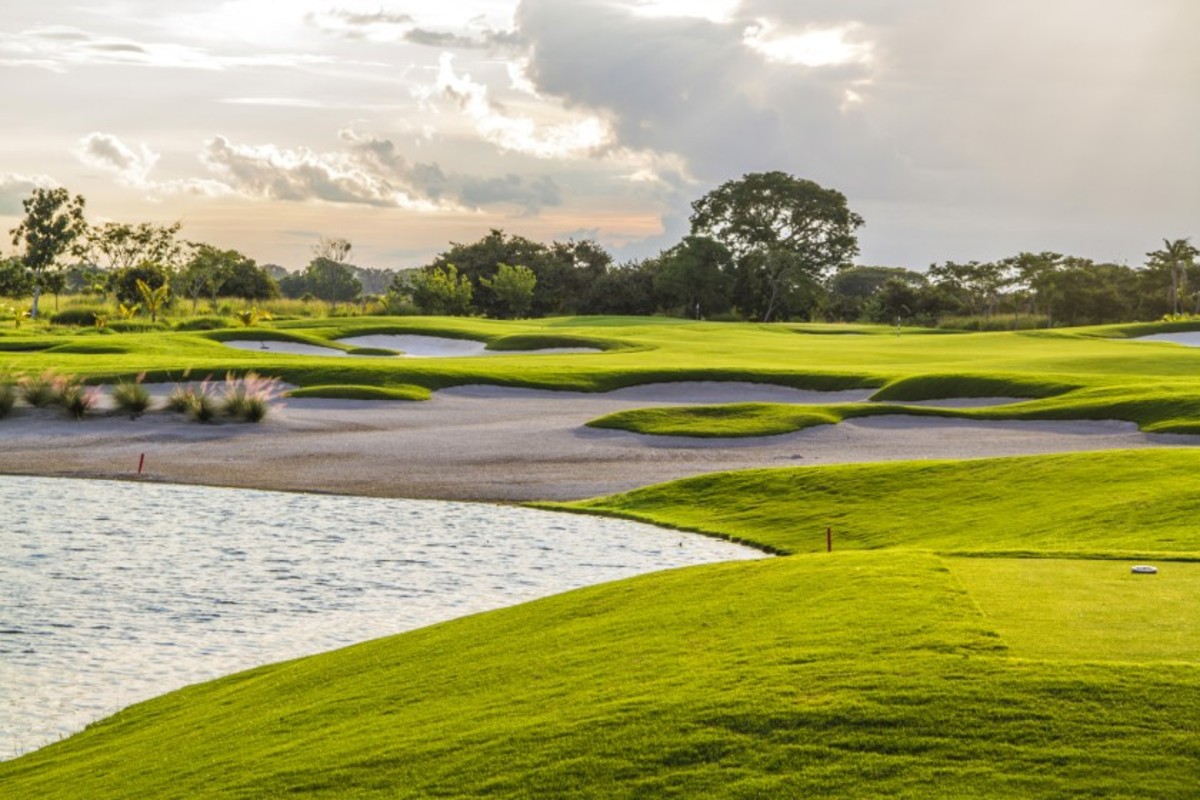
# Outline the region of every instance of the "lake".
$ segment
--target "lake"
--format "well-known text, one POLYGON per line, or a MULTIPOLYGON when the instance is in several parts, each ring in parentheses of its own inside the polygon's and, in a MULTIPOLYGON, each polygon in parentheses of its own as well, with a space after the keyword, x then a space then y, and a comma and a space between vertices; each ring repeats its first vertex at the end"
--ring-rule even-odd
POLYGON ((0 507, 5 515, 0 551, 0 759, 11 758, 69 734, 128 705, 183 686, 259 665, 322 651, 580 587, 662 569, 729 560, 765 557, 763 553, 726 542, 625 521, 496 505, 284 493, 159 484, 0 476, 0 507))

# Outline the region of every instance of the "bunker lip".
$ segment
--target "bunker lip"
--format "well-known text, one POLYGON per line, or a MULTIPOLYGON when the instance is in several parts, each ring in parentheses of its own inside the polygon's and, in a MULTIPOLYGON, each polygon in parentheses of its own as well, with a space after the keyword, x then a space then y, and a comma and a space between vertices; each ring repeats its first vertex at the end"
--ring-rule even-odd
POLYGON ((1195 444, 1195 437, 1140 433, 1132 423, 1096 421, 982 421, 887 415, 815 427, 797 433, 738 441, 715 439, 685 440, 585 428, 586 421, 612 412, 667 402, 686 404, 753 401, 834 402, 845 398, 770 385, 679 382, 633 387, 605 394, 468 386, 436 392, 430 401, 417 403, 289 398, 260 424, 203 425, 166 412, 153 411, 135 421, 113 414, 74 422, 56 410, 19 408, 0 424, 0 473, 135 479, 141 454, 146 456, 143 480, 375 496, 494 501, 568 500, 588 498, 703 473, 750 468, 916 459, 950 459, 1195 444))

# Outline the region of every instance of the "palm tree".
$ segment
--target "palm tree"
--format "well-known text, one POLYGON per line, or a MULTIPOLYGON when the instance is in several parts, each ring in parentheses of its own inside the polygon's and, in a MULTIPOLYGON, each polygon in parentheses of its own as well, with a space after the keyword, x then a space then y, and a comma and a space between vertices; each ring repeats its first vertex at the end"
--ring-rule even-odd
POLYGON ((1187 274, 1188 267, 1193 266, 1195 257, 1200 254, 1200 250, 1191 244, 1188 238, 1172 240, 1164 239, 1164 248, 1146 254, 1153 260, 1169 268, 1171 280, 1171 287, 1170 294, 1173 314, 1177 316, 1180 312, 1180 297, 1186 292, 1187 274))

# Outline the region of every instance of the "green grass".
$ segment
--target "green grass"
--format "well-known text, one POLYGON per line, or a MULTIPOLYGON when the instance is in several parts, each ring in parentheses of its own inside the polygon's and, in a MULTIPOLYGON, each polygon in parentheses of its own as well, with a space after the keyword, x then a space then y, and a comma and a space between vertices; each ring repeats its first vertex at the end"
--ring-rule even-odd
MULTIPOLYGON (((7 798, 376 798, 939 797, 1194 798, 1200 763, 1200 615, 1193 612, 1200 576, 1200 498, 1192 485, 1200 452, 1182 448, 946 462, 917 462, 764 470, 708 475, 556 508, 623 516, 750 542, 788 557, 680 570, 599 586, 198 685, 127 709, 60 743, 0 765, 0 794, 7 798), (1161 567, 1159 576, 1131 576, 1128 566, 1147 560, 1161 567), (835 552, 824 554, 826 527, 832 528, 835 552)), ((297 396, 422 398, 440 387, 476 383, 597 391, 662 380, 747 380, 816 389, 871 388, 881 402, 809 406, 768 405, 639 411, 645 430, 696 435, 758 435, 894 411, 979 418, 1126 419, 1155 431, 1200 431, 1200 351, 1107 339, 1180 327, 1176 325, 1020 333, 942 334, 854 326, 722 325, 663 319, 576 318, 530 321, 346 318, 277 323, 276 327, 202 332, 60 333, 35 325, 0 332, 0 377, 52 369, 98 381, 147 373, 147 381, 254 371, 298 384, 297 396), (423 333, 529 345, 559 336, 605 344, 605 353, 444 359, 336 359, 231 350, 216 339, 273 336, 312 343, 368 333, 423 333), (1027 402, 981 409, 926 409, 896 404, 945 396, 1019 396, 1027 402)))
POLYGON ((1014 662, 940 558, 922 554, 842 553, 668 572, 581 591, 196 686, 126 710, 71 739, 0 767, 8 798, 228 797, 746 797, 764 796, 871 797, 1192 797, 1200 698, 1195 667, 1014 662))
POLYGON ((576 509, 625 515, 756 542, 797 556, 671 571, 599 586, 201 684, 127 709, 69 739, 0 765, 5 798, 102 798, 693 797, 1193 797, 1200 760, 1200 615, 1191 614, 1200 584, 1198 504, 1178 479, 1200 466, 1193 451, 1153 451, 756 471, 706 476, 573 505, 576 509), (1128 566, 1147 552, 1160 555, 1158 576, 1130 576, 1128 566), (836 552, 822 553, 826 523, 834 523, 836 552))
MULTIPOLYGON (((254 371, 304 387, 363 387, 358 396, 367 396, 380 387, 421 387, 391 396, 419 399, 440 388, 478 383, 547 389, 602 391, 661 381, 753 381, 814 390, 871 389, 876 401, 899 403, 932 398, 1006 396, 1030 398, 1019 406, 954 413, 985 418, 1130 419, 1150 432, 1200 432, 1200 351, 1182 347, 1121 341, 1122 336, 1187 327, 1179 323, 1054 331, 952 334, 906 329, 898 336, 887 326, 781 325, 694 322, 664 318, 586 317, 512 321, 454 318, 334 317, 276 321, 269 326, 122 333, 31 324, 18 329, 0 329, 0 376, 35 374, 50 368, 96 384, 145 373, 150 381, 178 380, 184 376, 254 371), (357 350, 334 341, 345 337, 387 333, 410 333, 474 339, 505 355, 432 359, 322 357, 233 349, 220 343, 232 339, 272 339, 381 355, 381 350, 357 350), (579 355, 547 355, 522 352, 546 346, 589 346, 602 352, 579 355)), ((760 407, 742 431, 731 414, 707 432, 694 420, 665 424, 689 435, 764 435, 855 414, 878 413, 878 407, 852 409, 814 409, 769 413, 760 407)))
POLYGON ((948 554, 1018 554, 1071 556, 1200 558, 1200 498, 1181 488, 1181 477, 1200 471, 1200 452, 1190 448, 1175 450, 1141 450, 953 461, 898 462, 752 470, 704 475, 593 500, 545 506, 614 515, 751 542, 783 554, 823 551, 826 527, 833 527, 836 550, 917 549, 948 554))
POLYGON ((950 568, 977 604, 990 626, 998 632, 1013 656, 1030 659, 1146 662, 1165 661, 1200 663, 1200 626, 1195 604, 1200 594, 1200 563, 1160 562, 1158 575, 1133 575, 1127 562, 1085 560, 966 558, 950 560, 950 568))

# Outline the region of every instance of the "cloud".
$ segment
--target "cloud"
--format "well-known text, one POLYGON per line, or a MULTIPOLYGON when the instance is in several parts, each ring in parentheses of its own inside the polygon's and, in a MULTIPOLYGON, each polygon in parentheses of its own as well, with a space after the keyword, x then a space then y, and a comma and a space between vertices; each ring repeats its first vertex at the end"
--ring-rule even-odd
POLYGON ((489 49, 518 47, 521 43, 521 37, 513 30, 495 29, 477 20, 469 22, 457 30, 438 29, 423 25, 413 14, 382 11, 358 12, 344 9, 324 9, 307 13, 304 21, 324 32, 348 38, 385 43, 403 42, 445 49, 489 49))
POLYGON ((407 198, 384 178, 364 169, 343 154, 319 154, 306 148, 286 149, 270 145, 255 146, 235 145, 223 136, 217 136, 208 142, 200 158, 206 167, 228 184, 244 194, 273 200, 294 201, 319 200, 338 203, 353 203, 381 206, 407 206, 407 198))
POLYGON ((58 185, 57 181, 45 175, 28 175, 16 173, 0 173, 0 215, 9 216, 19 216, 25 213, 21 202, 29 197, 35 189, 44 188, 52 188, 58 185))
POLYGON ((512 174, 493 177, 448 173, 435 163, 411 163, 401 153, 393 141, 348 128, 340 131, 345 150, 321 153, 304 148, 284 149, 271 144, 255 146, 238 145, 219 135, 207 143, 201 158, 206 167, 228 186, 245 196, 295 202, 315 201, 401 208, 425 213, 513 205, 524 215, 536 214, 544 207, 562 204, 561 191, 553 179, 543 176, 529 178, 512 174))
POLYGON ((858 62, 817 71, 771 61, 745 42, 746 30, 758 24, 761 32, 768 15, 715 22, 709 18, 662 15, 646 17, 606 0, 582 0, 568 5, 548 0, 523 0, 517 16, 519 28, 531 43, 528 76, 542 95, 556 99, 579 115, 593 115, 609 122, 613 146, 679 157, 690 173, 704 183, 713 184, 748 172, 778 169, 803 173, 818 180, 838 177, 862 143, 863 133, 849 125, 842 110, 848 88, 866 92, 859 82, 869 77, 868 67, 858 62))
POLYGON ((809 27, 799 32, 791 33, 781 32, 779 26, 768 20, 761 20, 744 30, 742 40, 748 47, 774 63, 812 67, 824 67, 855 63, 870 63, 873 56, 873 47, 869 42, 853 42, 850 38, 861 26, 852 23, 830 28, 817 28, 809 27))
POLYGON ((63 73, 82 67, 97 66, 126 66, 209 71, 222 71, 250 67, 266 67, 289 68, 329 64, 335 61, 333 57, 304 53, 269 52, 228 54, 183 44, 140 42, 122 37, 103 36, 79 29, 56 26, 28 29, 15 34, 0 32, 0 66, 27 66, 63 73))
POLYGON ((439 63, 437 87, 444 96, 454 101, 473 122, 478 133, 486 140, 502 150, 520 153, 542 159, 561 159, 585 156, 596 153, 612 142, 612 133, 605 121, 596 115, 558 112, 563 120, 540 122, 529 116, 512 114, 503 105, 491 101, 487 85, 473 80, 470 75, 455 73, 452 55, 444 53, 439 63))
POLYGON ((74 153, 85 164, 105 171, 115 176, 120 183, 127 186, 147 187, 149 174, 159 159, 159 155, 150 150, 143 142, 136 150, 127 146, 114 135, 94 131, 78 141, 74 153))
POLYGON ((94 131, 77 142, 74 153, 81 162, 114 176, 119 185, 144 191, 151 200, 168 195, 187 195, 207 197, 225 196, 232 193, 230 187, 219 182, 201 178, 175 179, 162 181, 152 179, 150 175, 159 161, 159 156, 144 143, 131 147, 112 134, 94 131))
POLYGON ((464 181, 460 195, 464 203, 470 206, 479 207, 491 206, 500 203, 511 203, 522 207, 527 214, 533 214, 547 206, 558 206, 562 204, 562 195, 560 187, 550 176, 544 176, 529 180, 515 174, 509 174, 502 177, 485 179, 474 178, 464 181))

